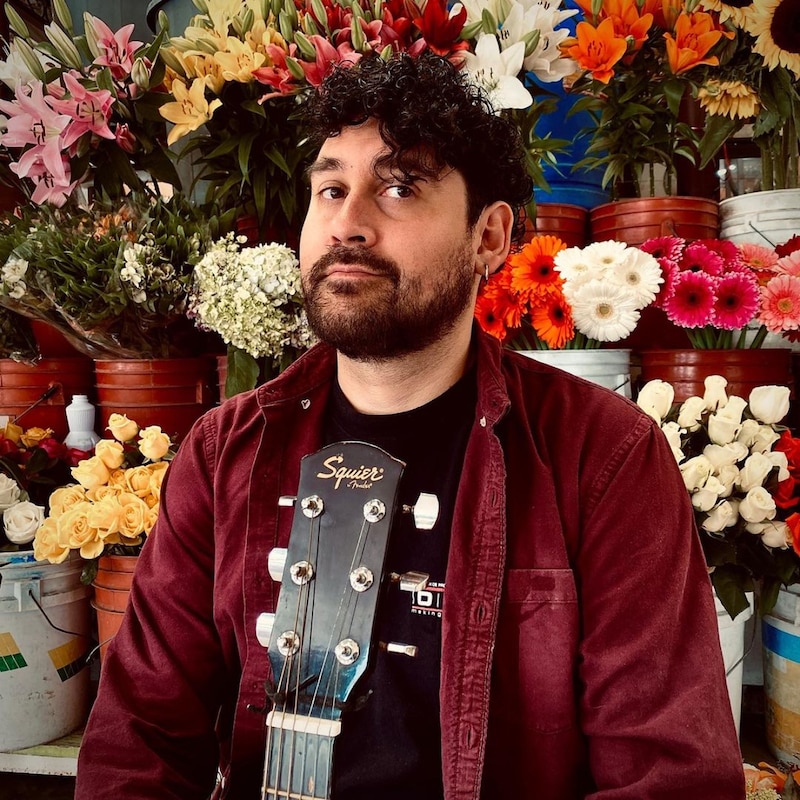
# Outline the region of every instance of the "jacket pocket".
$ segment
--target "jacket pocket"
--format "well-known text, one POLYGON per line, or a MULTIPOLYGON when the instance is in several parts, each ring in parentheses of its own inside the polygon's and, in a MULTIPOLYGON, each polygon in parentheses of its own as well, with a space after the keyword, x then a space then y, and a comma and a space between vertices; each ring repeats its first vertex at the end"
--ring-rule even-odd
POLYGON ((568 569, 513 569, 508 571, 501 606, 493 682, 494 709, 524 736, 524 731, 554 733, 575 726, 577 718, 577 691, 576 684, 579 629, 579 617, 576 586, 572 571, 568 569))

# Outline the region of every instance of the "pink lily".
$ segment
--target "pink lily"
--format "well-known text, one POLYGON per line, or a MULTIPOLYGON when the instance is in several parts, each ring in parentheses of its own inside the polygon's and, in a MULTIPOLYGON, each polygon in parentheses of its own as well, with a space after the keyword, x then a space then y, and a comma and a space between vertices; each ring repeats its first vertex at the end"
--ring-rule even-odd
POLYGON ((316 52, 316 59, 314 63, 300 62, 306 78, 309 84, 315 87, 319 86, 332 67, 340 63, 349 64, 355 64, 361 57, 361 53, 356 53, 348 43, 341 43, 337 49, 325 38, 320 35, 310 35, 309 39, 314 45, 316 52))
POLYGON ((116 127, 114 135, 118 147, 129 154, 135 153, 137 149, 137 138, 130 130, 128 125, 124 123, 120 123, 116 127))
POLYGON ((30 179, 34 184, 34 191, 31 197, 32 202, 39 204, 48 202, 58 207, 63 206, 79 181, 71 181, 69 161, 65 158, 60 159, 59 169, 56 175, 52 173, 41 157, 41 148, 35 147, 27 151, 19 161, 10 165, 10 169, 21 177, 30 179))
POLYGON ((272 66, 264 66, 252 71, 253 77, 260 82, 273 87, 276 91, 259 98, 259 104, 273 97, 290 94, 296 89, 297 85, 294 77, 288 69, 286 60, 287 56, 296 57, 297 45, 291 42, 288 53, 280 46, 273 44, 267 45, 266 50, 272 66))
POLYGON ((63 147, 68 147, 88 132, 107 139, 115 139, 114 134, 107 125, 111 117, 111 108, 115 99, 108 90, 90 90, 85 87, 69 72, 62 77, 70 95, 70 99, 52 99, 51 104, 55 110, 70 116, 72 121, 63 136, 63 147))
POLYGON ((99 66, 105 66, 109 68, 114 78, 118 80, 126 78, 130 73, 133 65, 134 55, 143 43, 138 41, 131 41, 130 38, 136 25, 132 24, 125 25, 115 33, 100 19, 91 15, 86 14, 87 25, 91 27, 95 36, 98 48, 103 52, 92 62, 99 66))

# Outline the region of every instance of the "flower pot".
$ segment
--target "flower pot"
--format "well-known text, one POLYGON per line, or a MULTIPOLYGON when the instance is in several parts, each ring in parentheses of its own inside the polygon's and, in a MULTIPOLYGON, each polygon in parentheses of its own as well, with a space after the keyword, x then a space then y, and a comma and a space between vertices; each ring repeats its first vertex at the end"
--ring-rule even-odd
POLYGON ((725 669, 727 687, 737 734, 740 730, 744 656, 745 626, 748 620, 752 617, 754 609, 754 592, 747 592, 749 608, 732 619, 715 594, 715 603, 720 641, 725 669))
POLYGON ((30 319, 31 328, 40 353, 42 358, 56 358, 75 357, 81 355, 59 329, 42 320, 30 319))
POLYGON ((98 360, 94 361, 95 383, 101 429, 105 428, 112 413, 124 414, 138 423, 141 428, 157 425, 175 441, 180 441, 199 417, 214 404, 216 397, 212 358, 207 357, 178 359, 128 360, 98 360))
POLYGON ((719 373, 729 381, 725 392, 747 399, 752 389, 762 385, 783 385, 792 389, 794 384, 792 369, 791 350, 784 348, 762 348, 757 349, 705 350, 692 349, 678 350, 643 350, 640 354, 641 363, 640 384, 644 384, 651 380, 660 379, 672 384, 675 391, 675 402, 682 402, 691 396, 704 396, 704 379, 710 375, 719 373))
POLYGON ((89 395, 93 382, 92 361, 83 357, 43 359, 33 366, 22 364, 11 359, 0 359, 0 415, 19 419, 18 424, 25 428, 34 427, 51 428, 56 438, 63 439, 68 432, 65 408, 75 394, 89 395), (49 392, 45 400, 41 399, 49 392))
POLYGON ((536 203, 536 218, 526 220, 526 227, 525 242, 530 241, 534 235, 552 235, 558 237, 569 247, 582 247, 587 244, 588 236, 588 210, 580 206, 568 204, 548 203, 536 203))
POLYGON ((800 235, 800 189, 782 189, 784 190, 762 191, 740 195, 722 200, 719 205, 720 221, 720 237, 735 242, 736 244, 751 243, 767 247, 773 247, 784 243, 793 236, 800 235))
POLYGON ((630 349, 603 349, 581 350, 574 350, 526 350, 520 352, 530 358, 550 365, 603 386, 627 397, 631 398, 630 359, 630 349))
POLYGON ((667 196, 618 200, 595 207, 590 212, 591 237, 593 241, 615 240, 638 246, 651 237, 674 236, 689 240, 714 238, 718 236, 719 204, 712 199, 683 196, 667 196))
POLYGON ((135 568, 138 560, 138 556, 104 556, 99 559, 97 573, 93 583, 94 595, 92 606, 96 610, 101 663, 109 643, 119 629, 128 603, 129 594, 135 568))

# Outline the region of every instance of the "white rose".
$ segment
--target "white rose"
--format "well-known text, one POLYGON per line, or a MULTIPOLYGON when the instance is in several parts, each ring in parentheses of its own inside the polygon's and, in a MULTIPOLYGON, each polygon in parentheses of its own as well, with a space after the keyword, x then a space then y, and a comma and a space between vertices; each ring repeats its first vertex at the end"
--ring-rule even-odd
POLYGON ((0 512, 19 502, 22 498, 22 491, 16 481, 4 473, 0 473, 0 512))
POLYGON ((776 508, 775 501, 767 490, 760 485, 749 490, 746 495, 741 501, 739 505, 739 513, 745 521, 752 523, 762 522, 774 518, 776 514, 776 508))
POLYGON ((755 387, 749 395, 749 406, 754 417, 766 424, 772 424, 780 422, 789 412, 790 404, 790 392, 789 387, 768 385, 755 387))
POLYGON ((23 501, 11 506, 3 511, 3 520, 6 536, 12 543, 20 545, 29 543, 34 539, 36 532, 44 520, 44 507, 36 505, 28 501, 23 501))
POLYGON ((745 448, 739 447, 737 442, 733 442, 725 445, 710 444, 703 448, 703 453, 711 462, 715 470, 719 470, 721 467, 735 464, 741 459, 747 456, 749 451, 745 448))
POLYGON ((780 521, 765 521, 757 523, 749 523, 745 526, 747 531, 757 535, 761 535, 763 544, 769 547, 785 549, 791 545, 792 538, 787 523, 780 521))
POLYGON ((704 455, 698 455, 680 465, 681 472, 686 489, 691 492, 695 491, 703 487, 714 469, 711 463, 704 455))
POLYGON ((709 511, 716 504, 719 499, 717 492, 706 488, 703 488, 692 494, 690 499, 695 510, 703 512, 709 511))
POLYGON ((705 378, 704 382, 705 390, 703 398, 706 409, 713 410, 725 405, 728 399, 725 390, 728 381, 721 375, 712 375, 705 378))
POLYGON ((773 428, 767 425, 760 425, 757 433, 752 443, 751 447, 752 451, 765 453, 769 451, 774 443, 780 438, 780 434, 776 432, 773 428))
POLYGON ((670 383, 660 380, 650 380, 640 391, 636 402, 642 409, 659 423, 666 417, 670 410, 674 399, 674 389, 670 383))
POLYGON ((708 421, 708 431, 709 437, 713 443, 720 445, 726 445, 733 442, 740 428, 740 423, 734 420, 722 416, 717 412, 709 416, 708 421))
POLYGON ((739 476, 739 470, 737 466, 733 465, 723 465, 716 473, 716 477, 723 486, 723 490, 720 494, 720 497, 727 497, 732 493, 735 483, 739 476))
POLYGON ((743 412, 747 406, 747 402, 742 398, 738 396, 733 395, 728 398, 728 402, 722 407, 718 408, 717 415, 733 421, 737 424, 741 424, 743 412))
POLYGON ((737 486, 745 492, 753 488, 762 486, 773 467, 772 463, 763 453, 753 453, 746 460, 741 470, 737 482, 737 486))
POLYGON ((700 421, 702 416, 706 409, 704 400, 701 397, 693 396, 686 399, 680 407, 677 421, 679 426, 690 431, 697 430, 700 426, 700 421))
POLYGON ((676 422, 672 421, 667 423, 662 424, 661 428, 665 435, 677 462, 680 464, 684 459, 685 455, 682 450, 681 445, 681 438, 684 430, 680 428, 676 422))
POLYGON ((783 452, 774 451, 763 453, 773 466, 779 469, 777 481, 783 481, 790 477, 790 474, 788 470, 788 462, 787 455, 783 452))
POLYGON ((721 503, 711 510, 700 526, 705 530, 712 533, 722 531, 724 528, 733 526, 738 519, 737 506, 731 500, 723 500, 721 503))
POLYGON ((760 428, 758 421, 751 419, 746 419, 743 422, 739 432, 736 437, 736 441, 742 443, 749 449, 755 440, 760 428))

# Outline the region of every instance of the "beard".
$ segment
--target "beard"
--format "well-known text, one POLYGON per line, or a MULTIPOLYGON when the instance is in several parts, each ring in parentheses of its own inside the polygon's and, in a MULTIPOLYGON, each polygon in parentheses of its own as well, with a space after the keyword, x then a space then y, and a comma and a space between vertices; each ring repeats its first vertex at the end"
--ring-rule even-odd
POLYGON ((333 346, 344 355, 355 360, 378 361, 421 351, 451 331, 472 300, 474 276, 470 243, 466 240, 430 264, 430 271, 437 279, 426 284, 420 276, 404 276, 395 262, 358 245, 350 246, 334 245, 316 262, 302 279, 308 322, 319 339, 333 346), (377 276, 364 281, 344 281, 333 283, 326 279, 326 270, 337 264, 364 266, 377 276))

